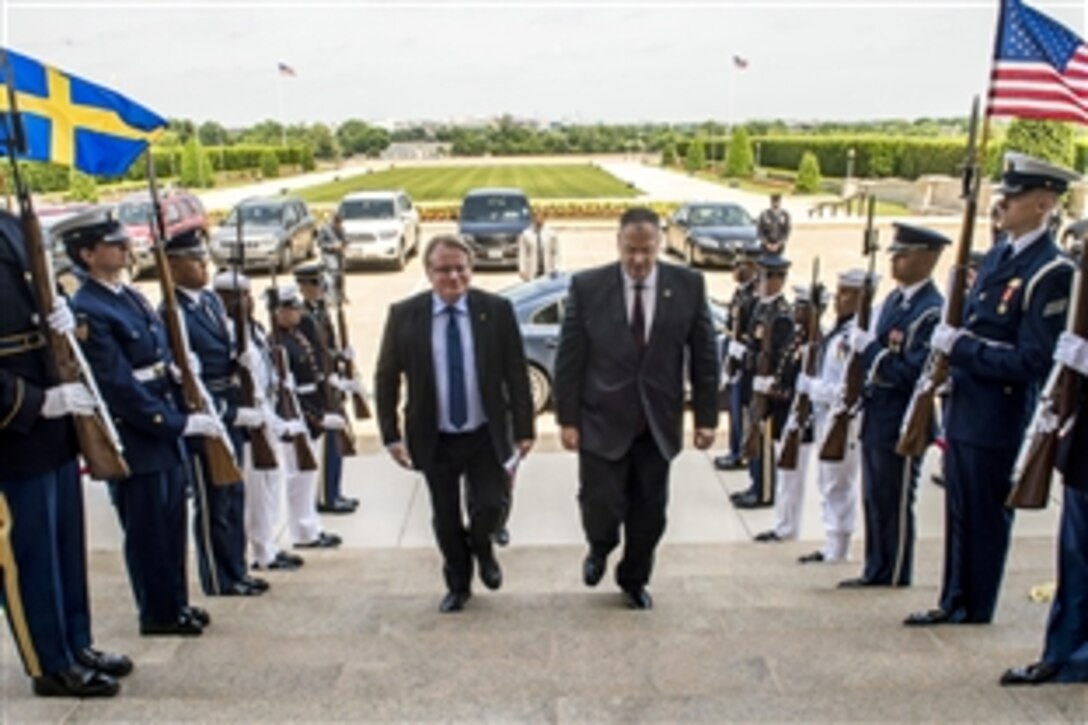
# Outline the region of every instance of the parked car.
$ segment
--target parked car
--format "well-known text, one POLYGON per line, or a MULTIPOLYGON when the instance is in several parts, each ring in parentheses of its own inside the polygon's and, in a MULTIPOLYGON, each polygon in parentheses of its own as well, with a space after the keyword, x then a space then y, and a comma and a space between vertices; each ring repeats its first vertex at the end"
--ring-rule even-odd
POLYGON ((738 250, 753 242, 757 236, 755 223, 746 210, 737 204, 724 202, 686 203, 667 219, 665 226, 666 250, 678 252, 693 267, 702 264, 719 264, 730 268, 733 264, 738 250))
POLYGON ((345 263, 375 261, 389 263, 399 270, 404 268, 408 256, 419 253, 419 212, 414 206, 410 197, 402 190, 388 191, 371 191, 348 194, 341 200, 336 213, 341 219, 345 238, 344 257, 345 263))
POLYGON ((52 230, 60 223, 90 208, 90 204, 68 204, 64 205, 50 206, 35 209, 41 229, 43 242, 51 253, 55 275, 59 281, 72 274, 73 265, 60 238, 52 234, 52 230))
MULTIPOLYGON (((535 413, 543 412, 551 401, 556 358, 559 342, 560 327, 571 277, 569 273, 558 273, 511 286, 499 293, 511 302, 522 335, 535 413)), ((716 300, 710 300, 709 304, 712 320, 718 339, 718 350, 722 350, 724 343, 723 335, 726 319, 726 307, 716 300)))
POLYGON ((463 199, 458 219, 458 232, 475 253, 475 268, 495 267, 517 269, 518 260, 518 238, 523 231, 531 225, 532 215, 528 199, 520 189, 476 189, 469 191, 463 199))
MULTIPOLYGON (((117 205, 117 218, 125 227, 131 239, 131 263, 129 269, 131 278, 135 279, 154 267, 153 238, 150 225, 152 212, 151 200, 148 192, 129 196, 117 205)), ((168 238, 175 234, 193 229, 200 229, 204 239, 208 240, 208 219, 202 204, 196 196, 184 190, 170 189, 159 193, 168 238)))
POLYGON ((281 271, 287 271, 297 262, 314 256, 316 249, 317 226, 305 203, 296 197, 249 198, 236 205, 213 233, 210 247, 211 255, 218 265, 225 266, 238 257, 238 220, 241 216, 244 242, 244 265, 246 269, 267 269, 274 266, 281 271))

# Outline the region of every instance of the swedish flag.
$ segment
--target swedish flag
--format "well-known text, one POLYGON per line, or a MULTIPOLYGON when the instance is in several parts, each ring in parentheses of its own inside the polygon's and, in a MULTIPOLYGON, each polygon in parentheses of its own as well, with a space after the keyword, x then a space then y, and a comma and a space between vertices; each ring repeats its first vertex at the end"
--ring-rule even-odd
MULTIPOLYGON (((2 82, 11 79, 28 148, 19 157, 26 160, 46 161, 73 167, 86 173, 107 176, 121 176, 168 123, 165 119, 118 93, 6 49, 0 49, 0 58, 7 62, 0 67, 2 82)), ((0 112, 9 110, 8 94, 0 92, 0 112)), ((6 123, 0 134, 0 143, 6 142, 10 132, 6 123)))

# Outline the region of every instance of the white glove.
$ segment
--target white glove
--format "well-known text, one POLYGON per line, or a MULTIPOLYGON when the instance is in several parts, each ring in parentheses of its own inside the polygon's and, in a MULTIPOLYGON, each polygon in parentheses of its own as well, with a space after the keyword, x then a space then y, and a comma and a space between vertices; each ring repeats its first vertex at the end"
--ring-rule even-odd
POLYGON ((346 394, 357 394, 362 395, 362 388, 358 380, 352 379, 339 379, 337 386, 340 391, 346 394))
POLYGON ((346 427, 346 422, 344 418, 338 414, 326 413, 322 420, 321 427, 328 431, 335 431, 344 430, 346 427))
POLYGON ((348 345, 343 348, 340 352, 340 356, 343 360, 348 361, 353 361, 355 358, 355 352, 352 346, 348 345))
POLYGON ((1063 331, 1058 339, 1053 358, 1057 362, 1076 371, 1082 375, 1088 376, 1088 341, 1073 333, 1063 331))
POLYGON ((859 354, 863 354, 866 349, 875 341, 875 336, 867 329, 863 329, 859 327, 854 327, 851 331, 849 337, 849 344, 851 349, 859 354))
POLYGON ((266 423, 266 417, 261 411, 256 408, 248 407, 239 407, 236 411, 234 423, 237 427, 253 429, 258 428, 266 423))
POLYGON ((755 376, 753 380, 753 391, 758 393, 765 394, 770 392, 774 383, 774 376, 755 376))
POLYGON ((75 330, 75 319, 73 314, 64 297, 58 295, 54 301, 53 308, 47 319, 50 329, 55 332, 61 335, 65 335, 75 330))
POLYGON ((797 377, 795 388, 797 395, 807 395, 811 400, 812 396, 812 388, 814 380, 806 374, 802 374, 797 377))
POLYGON ((731 339, 728 344, 728 356, 738 361, 743 360, 748 351, 748 347, 742 343, 731 339))
POLYGON ((250 372, 251 375, 256 376, 264 369, 264 363, 261 354, 254 345, 247 345, 246 349, 238 358, 238 363, 243 367, 250 372))
POLYGON ((96 406, 94 397, 83 383, 75 382, 60 385, 46 389, 40 413, 42 417, 51 419, 69 415, 81 415, 85 416, 94 414, 96 406))
POLYGON ((197 436, 210 437, 215 437, 220 436, 223 432, 222 424, 219 419, 207 414, 201 413, 196 413, 188 416, 182 435, 186 437, 193 437, 197 436))
POLYGON ((943 321, 937 325, 932 334, 930 344, 932 348, 947 355, 950 354, 957 341, 964 333, 962 329, 951 327, 943 321))
POLYGON ((198 357, 190 350, 187 354, 187 358, 190 369, 195 376, 200 376, 202 369, 202 364, 198 357))
POLYGON ((263 421, 272 435, 277 438, 283 437, 286 433, 287 422, 271 411, 266 410, 263 415, 263 421))
POLYGON ((830 404, 835 402, 841 395, 841 385, 831 382, 825 382, 818 379, 811 379, 809 394, 810 400, 815 404, 830 404))
POLYGON ((285 426, 283 434, 291 437, 302 434, 308 434, 308 429, 304 422, 300 419, 296 419, 285 421, 285 426))

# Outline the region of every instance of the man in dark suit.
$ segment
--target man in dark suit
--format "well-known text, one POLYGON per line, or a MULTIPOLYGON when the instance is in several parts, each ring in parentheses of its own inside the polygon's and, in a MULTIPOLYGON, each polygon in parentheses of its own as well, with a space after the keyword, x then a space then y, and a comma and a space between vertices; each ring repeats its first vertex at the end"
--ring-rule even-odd
POLYGON ((622 214, 618 236, 619 262, 575 274, 570 285, 556 365, 555 386, 556 409, 564 448, 579 451, 581 514, 590 550, 582 566, 585 584, 595 586, 604 574, 607 557, 618 544, 622 527, 625 541, 624 557, 616 569, 617 582, 633 608, 650 609, 653 601, 645 588, 650 578, 655 548, 665 529, 669 465, 682 446, 685 353, 690 374, 695 424, 694 445, 703 451, 713 443, 718 420, 718 359, 703 277, 699 273, 657 261, 660 244, 659 216, 648 208, 633 208, 622 214))
POLYGON ((459 237, 449 235, 432 238, 422 257, 433 288, 391 306, 384 332, 375 377, 378 420, 384 445, 398 465, 423 472, 431 495, 434 532, 443 557, 447 593, 440 605, 441 613, 460 611, 469 598, 474 555, 479 564, 481 581, 491 590, 501 587, 502 574, 492 548, 491 534, 497 529, 506 506, 507 468, 529 452, 534 440, 533 408, 521 336, 511 304, 504 298, 471 288, 472 253, 459 237), (402 377, 406 381, 407 395, 404 432, 398 419, 402 377), (462 520, 461 481, 464 476, 468 489, 469 525, 462 520))

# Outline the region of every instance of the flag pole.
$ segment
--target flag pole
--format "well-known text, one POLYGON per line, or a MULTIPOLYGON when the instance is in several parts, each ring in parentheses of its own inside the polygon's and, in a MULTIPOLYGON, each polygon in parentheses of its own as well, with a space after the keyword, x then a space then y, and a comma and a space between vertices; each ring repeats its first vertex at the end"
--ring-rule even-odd
POLYGON ((276 80, 277 94, 277 113, 281 126, 281 146, 286 146, 286 128, 283 107, 283 82, 282 73, 277 67, 277 76, 276 80))

